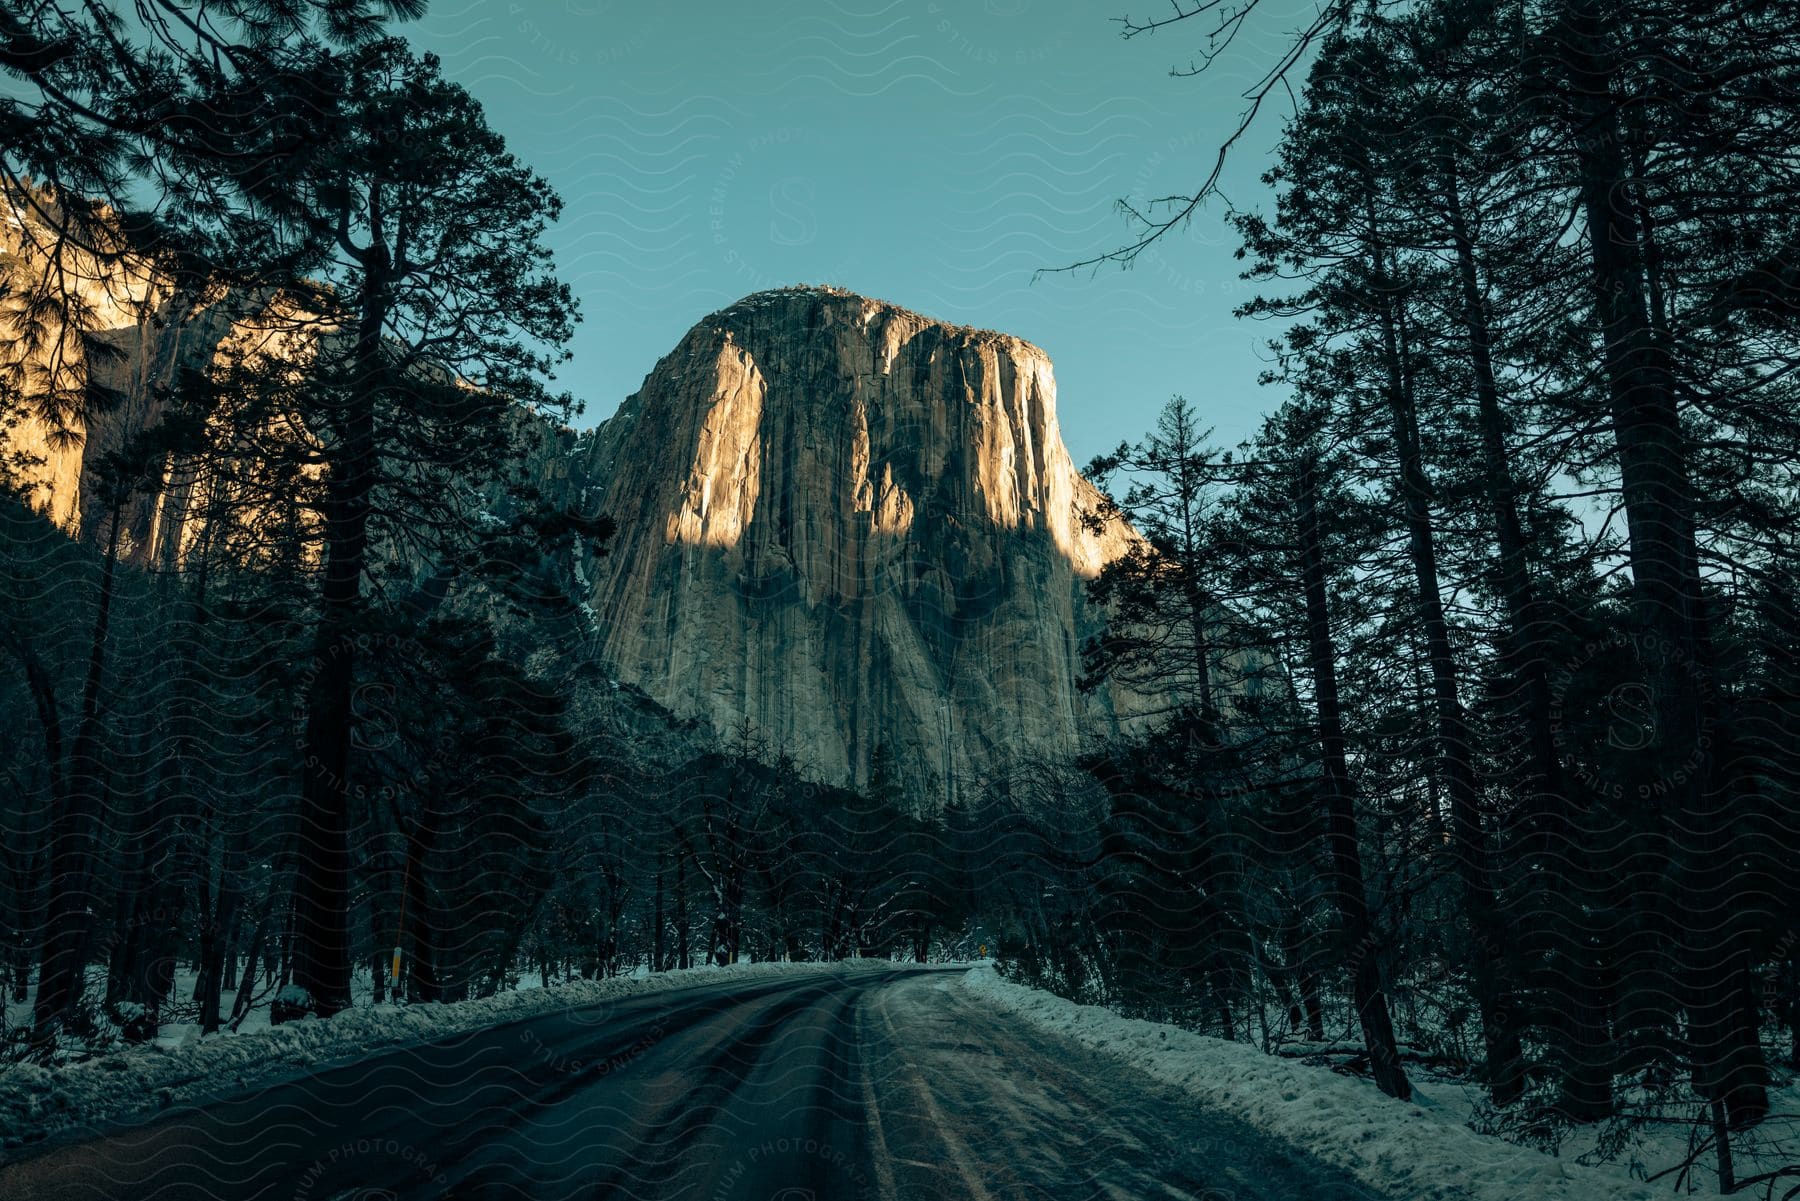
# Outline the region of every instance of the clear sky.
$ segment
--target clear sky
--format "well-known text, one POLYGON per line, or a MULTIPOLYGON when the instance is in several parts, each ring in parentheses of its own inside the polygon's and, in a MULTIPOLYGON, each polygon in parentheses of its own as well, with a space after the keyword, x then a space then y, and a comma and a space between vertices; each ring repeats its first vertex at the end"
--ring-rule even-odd
MULTIPOLYGON (((587 402, 583 426, 607 417, 699 318, 755 290, 794 283, 833 283, 957 323, 999 329, 1035 341, 1055 360, 1064 437, 1078 462, 1142 431, 1172 392, 1196 401, 1228 446, 1249 432, 1276 397, 1256 385, 1269 329, 1229 315, 1246 294, 1219 206, 1147 253, 1135 268, 1032 277, 1122 244, 1130 232, 1114 201, 1193 190, 1243 105, 1241 93, 1311 2, 1286 0, 1201 77, 1171 78, 1170 67, 1189 65, 1206 34, 1196 21, 1125 42, 1113 18, 1150 15, 1157 0, 436 0, 427 18, 402 30, 478 97, 513 148, 558 187, 567 209, 552 238, 563 274, 581 298, 585 317, 562 382, 587 402)), ((1240 207, 1266 203, 1259 177, 1282 112, 1273 112, 1236 154, 1225 192, 1240 207)))

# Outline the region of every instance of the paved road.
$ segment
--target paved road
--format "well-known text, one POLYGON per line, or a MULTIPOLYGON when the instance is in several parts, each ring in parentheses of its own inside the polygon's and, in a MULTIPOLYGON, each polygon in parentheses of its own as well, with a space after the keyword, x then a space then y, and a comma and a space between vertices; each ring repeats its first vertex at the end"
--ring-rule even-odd
POLYGON ((1372 1195, 1335 1171, 1082 1048, 1043 1036, 952 988, 953 972, 900 969, 821 972, 690 988, 557 1013, 392 1052, 66 1145, 0 1170, 0 1198, 150 1201, 387 1201, 391 1198, 594 1199, 725 1201, 1037 1201, 1041 1199, 1196 1201, 1371 1201, 1372 1195))

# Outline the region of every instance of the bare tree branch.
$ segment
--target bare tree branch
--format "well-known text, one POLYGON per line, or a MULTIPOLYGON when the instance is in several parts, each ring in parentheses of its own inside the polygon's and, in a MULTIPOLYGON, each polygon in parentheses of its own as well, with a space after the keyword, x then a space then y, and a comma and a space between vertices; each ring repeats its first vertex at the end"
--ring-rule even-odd
MULTIPOLYGON (((1296 33, 1276 63, 1243 96, 1248 102, 1232 132, 1222 142, 1207 177, 1193 194, 1158 197, 1140 206, 1125 198, 1117 206, 1140 231, 1139 236, 1122 247, 1060 267, 1039 269, 1033 277, 1096 268, 1109 262, 1128 267, 1147 248, 1175 228, 1186 223, 1216 191, 1231 149, 1249 132, 1266 100, 1279 87, 1292 95, 1288 74, 1304 61, 1315 44, 1348 20, 1353 0, 1325 0, 1313 19, 1296 33), (1167 217, 1157 217, 1156 210, 1164 206, 1173 210, 1167 217)), ((1262 0, 1243 0, 1235 7, 1222 0, 1203 0, 1186 8, 1172 0, 1173 16, 1143 22, 1121 17, 1122 36, 1129 38, 1211 13, 1220 19, 1207 36, 1215 43, 1206 51, 1198 68, 1174 71, 1174 75, 1199 74, 1227 49, 1262 0)))

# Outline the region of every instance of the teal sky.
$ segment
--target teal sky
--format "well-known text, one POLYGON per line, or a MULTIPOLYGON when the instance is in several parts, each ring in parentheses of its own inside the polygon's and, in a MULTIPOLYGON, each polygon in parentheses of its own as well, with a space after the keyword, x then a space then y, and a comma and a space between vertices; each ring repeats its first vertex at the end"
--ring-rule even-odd
MULTIPOLYGON (((1039 277, 1034 274, 1122 245, 1130 230, 1114 203, 1193 189, 1243 105, 1242 92, 1310 2, 1286 0, 1201 77, 1171 78, 1170 67, 1191 63, 1206 31, 1193 22, 1125 42, 1113 18, 1147 14, 1160 0, 796 0, 765 3, 631 0, 434 0, 427 18, 403 30, 480 99, 513 148, 558 187, 567 209, 552 238, 562 272, 582 300, 584 319, 562 382, 587 403, 583 426, 605 418, 698 319, 752 291, 793 283, 833 283, 957 323, 999 329, 1035 341, 1055 360, 1064 437, 1078 462, 1144 430, 1167 396, 1180 391, 1202 407, 1227 445, 1250 432, 1275 397, 1256 385, 1268 329, 1229 315, 1246 294, 1219 207, 1146 253, 1137 266, 1039 277)), ((1259 178, 1281 114, 1273 112, 1234 157, 1225 192, 1240 207, 1266 202, 1259 178)))

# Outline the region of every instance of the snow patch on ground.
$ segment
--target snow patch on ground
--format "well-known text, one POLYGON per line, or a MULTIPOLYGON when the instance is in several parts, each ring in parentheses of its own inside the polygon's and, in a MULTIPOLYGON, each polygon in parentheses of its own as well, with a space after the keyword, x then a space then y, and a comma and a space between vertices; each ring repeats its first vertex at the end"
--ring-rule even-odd
POLYGON ((683 987, 797 971, 826 972, 891 968, 886 959, 834 963, 757 963, 562 983, 505 992, 486 998, 447 1004, 387 1004, 350 1009, 325 1020, 311 1018, 270 1028, 264 1020, 259 1029, 200 1037, 192 1030, 182 1038, 118 1050, 77 1063, 49 1068, 21 1061, 0 1066, 0 1148, 18 1147, 76 1127, 91 1127, 300 1075, 331 1062, 567 1009, 683 987))
POLYGON ((1039 1028, 1123 1059, 1138 1069, 1354 1175, 1361 1182, 1391 1198, 1451 1201, 1640 1201, 1668 1194, 1610 1167, 1587 1167, 1479 1134, 1461 1124, 1460 1107, 1446 1109, 1421 1090, 1413 1102, 1399 1103, 1380 1094, 1370 1082, 1264 1054, 1255 1048, 1117 1014, 1002 980, 992 968, 983 966, 961 976, 955 985, 1039 1028))

